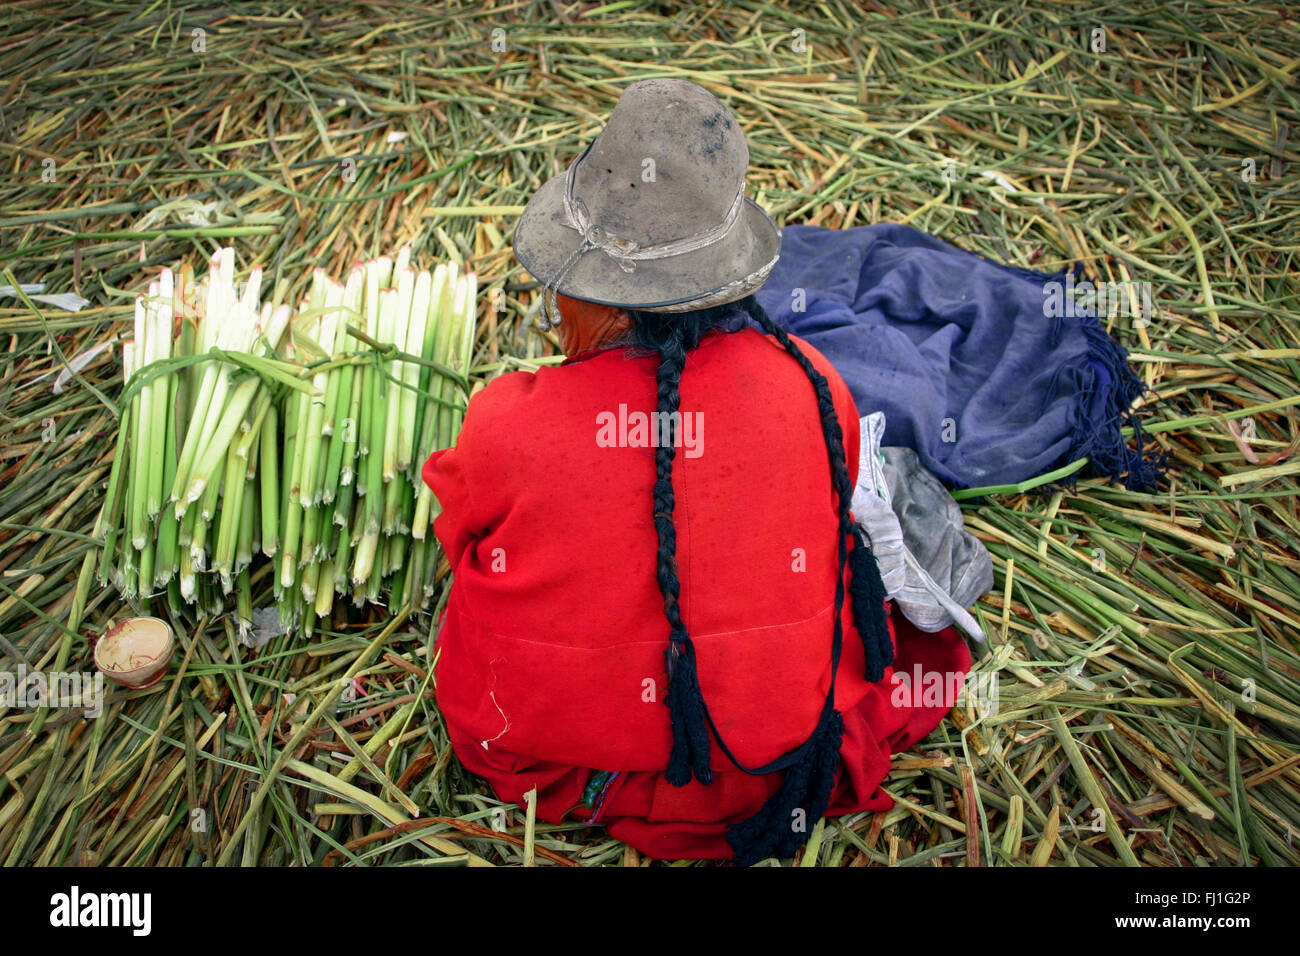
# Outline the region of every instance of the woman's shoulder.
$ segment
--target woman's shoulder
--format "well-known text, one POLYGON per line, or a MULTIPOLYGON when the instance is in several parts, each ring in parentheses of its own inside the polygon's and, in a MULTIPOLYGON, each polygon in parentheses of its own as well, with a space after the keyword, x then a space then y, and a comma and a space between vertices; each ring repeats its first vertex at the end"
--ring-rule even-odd
MULTIPOLYGON (((775 336, 767 334, 756 328, 746 328, 728 336, 730 351, 743 361, 747 355, 754 361, 764 362, 775 368, 784 369, 791 380, 807 379, 785 347, 775 336)), ((813 345, 798 336, 787 333, 787 337, 807 358, 813 367, 826 378, 837 406, 852 405, 850 390, 839 373, 829 359, 813 345)))
POLYGON ((532 404, 548 404, 577 387, 594 379, 604 379, 624 373, 628 375, 638 374, 622 348, 611 348, 584 357, 578 362, 569 361, 557 366, 543 366, 536 370, 518 370, 501 374, 491 380, 471 398, 469 408, 484 418, 495 416, 517 416, 520 408, 532 404))
POLYGON ((639 369, 620 349, 611 349, 574 363, 542 367, 535 371, 521 370, 500 374, 474 393, 468 404, 461 433, 478 445, 503 444, 514 448, 523 433, 544 431, 551 427, 562 428, 577 416, 586 414, 586 406, 603 395, 620 389, 620 383, 642 377, 654 366, 642 358, 639 369))
POLYGON ((515 417, 521 405, 546 400, 546 393, 563 388, 565 382, 573 380, 575 366, 550 367, 544 366, 535 371, 523 370, 506 372, 496 376, 475 392, 469 403, 467 414, 471 413, 482 419, 501 417, 515 417))
MULTIPOLYGON (((807 356, 817 370, 829 377, 834 381, 841 378, 829 360, 814 346, 804 339, 791 333, 787 333, 787 337, 807 356)), ((756 339, 760 340, 769 347, 785 355, 789 354, 785 348, 775 336, 764 333, 756 329, 746 330, 751 333, 756 339)))

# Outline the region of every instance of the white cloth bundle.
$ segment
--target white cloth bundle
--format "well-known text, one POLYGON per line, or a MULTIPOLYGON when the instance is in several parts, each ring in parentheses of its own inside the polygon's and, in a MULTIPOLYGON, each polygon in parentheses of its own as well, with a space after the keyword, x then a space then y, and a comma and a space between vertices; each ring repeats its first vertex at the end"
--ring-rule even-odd
POLYGON ((935 632, 955 623, 975 640, 985 641, 985 634, 966 609, 993 586, 992 560, 981 542, 964 530, 960 508, 939 481, 921 466, 919 457, 911 448, 880 448, 885 428, 884 412, 877 412, 860 419, 861 442, 858 479, 852 502, 853 515, 871 543, 886 591, 912 623, 925 632, 935 632))

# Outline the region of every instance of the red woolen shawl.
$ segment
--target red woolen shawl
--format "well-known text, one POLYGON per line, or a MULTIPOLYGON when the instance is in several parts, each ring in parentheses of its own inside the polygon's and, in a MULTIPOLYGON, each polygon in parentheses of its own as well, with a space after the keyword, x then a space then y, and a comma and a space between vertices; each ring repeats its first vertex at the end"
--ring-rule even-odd
MULTIPOLYGON (((501 375, 471 400, 457 446, 431 455, 422 472, 443 509, 433 526, 456 574, 437 642, 436 695, 456 753, 467 768, 487 779, 502 799, 516 802, 537 786, 539 818, 556 823, 578 803, 592 769, 617 771, 598 812, 613 836, 657 858, 729 858, 724 826, 750 816, 780 784, 780 773, 757 778, 740 772, 713 746, 714 783, 673 787, 663 778, 671 744, 663 662, 669 632, 655 575, 658 544, 652 519, 655 447, 630 443, 608 448, 599 440, 618 433, 601 424, 655 411, 657 358, 613 348, 578 355, 559 367, 501 375)), ((680 386, 682 416, 690 415, 695 450, 678 447, 673 471, 678 572, 684 621, 696 647, 701 688, 717 726, 738 759, 753 767, 767 763, 805 740, 817 721, 829 685, 832 609, 837 561, 836 508, 813 386, 798 364, 769 336, 747 331, 710 334, 688 355, 680 386)), ((892 801, 878 790, 893 751, 905 749, 931 731, 950 706, 896 706, 891 667, 880 685, 865 682, 863 651, 845 595, 843 649, 834 702, 844 717, 843 764, 828 814, 890 808, 892 801)), ((895 612, 890 618, 898 670, 965 674, 971 658, 956 630, 919 633, 895 612)), ((859 445, 856 408, 844 382, 821 354, 797 337, 793 339, 828 380, 842 429, 850 480, 856 482, 859 445)))

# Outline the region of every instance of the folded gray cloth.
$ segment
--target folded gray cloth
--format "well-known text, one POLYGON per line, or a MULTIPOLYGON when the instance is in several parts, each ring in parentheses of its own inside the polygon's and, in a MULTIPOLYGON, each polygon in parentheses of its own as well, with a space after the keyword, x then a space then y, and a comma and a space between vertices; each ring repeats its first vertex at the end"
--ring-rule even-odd
POLYGON ((908 567, 907 581, 895 598, 908 619, 923 631, 935 632, 955 622, 979 641, 985 639, 975 620, 965 611, 994 586, 992 559, 982 542, 965 530, 960 508, 938 479, 923 466, 917 452, 907 447, 883 447, 882 452, 891 506, 901 525, 904 544, 903 557, 908 567))
POLYGON ((978 642, 986 636, 966 609, 993 586, 992 561, 981 541, 965 532, 960 508, 939 481, 922 464, 915 450, 902 447, 880 448, 886 422, 882 411, 860 418, 860 453, 858 478, 852 501, 853 516, 871 543, 886 592, 915 626, 931 633, 955 623, 978 642))

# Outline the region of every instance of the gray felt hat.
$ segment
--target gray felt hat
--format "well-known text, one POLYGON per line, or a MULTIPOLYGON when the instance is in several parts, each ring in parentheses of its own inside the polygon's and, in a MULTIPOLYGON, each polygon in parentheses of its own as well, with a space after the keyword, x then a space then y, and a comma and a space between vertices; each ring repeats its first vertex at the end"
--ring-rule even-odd
POLYGON ((743 131, 728 108, 709 91, 683 80, 653 79, 633 83, 624 90, 604 129, 562 175, 551 179, 533 195, 515 228, 514 251, 525 268, 548 289, 580 300, 656 312, 679 312, 736 301, 761 287, 778 259, 781 234, 771 216, 743 193, 749 156, 743 131))

